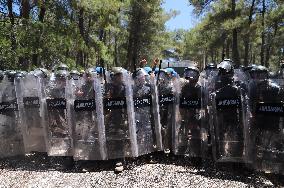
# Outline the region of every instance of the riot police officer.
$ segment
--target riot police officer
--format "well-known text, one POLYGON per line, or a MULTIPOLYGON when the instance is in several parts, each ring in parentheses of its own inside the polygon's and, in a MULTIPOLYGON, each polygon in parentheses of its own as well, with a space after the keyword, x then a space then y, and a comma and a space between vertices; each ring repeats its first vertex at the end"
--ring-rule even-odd
POLYGON ((283 104, 282 102, 284 98, 283 87, 278 84, 283 82, 282 79, 273 81, 268 78, 268 71, 266 67, 258 65, 253 67, 249 72, 251 79, 249 85, 249 92, 251 115, 251 149, 250 147, 252 159, 253 167, 257 170, 267 172, 280 173, 284 174, 283 161, 283 155, 280 154, 284 152, 283 116, 283 104))
POLYGON ((69 94, 70 89, 68 89, 69 85, 67 80, 69 75, 69 72, 65 70, 59 70, 55 72, 54 77, 50 78, 45 87, 45 96, 46 100, 44 100, 44 120, 45 128, 47 152, 49 156, 53 156, 55 157, 50 159, 63 159, 63 166, 67 168, 72 167, 73 165, 72 149, 73 143, 71 131, 70 114, 69 109, 70 104, 68 100, 70 93, 69 94), (61 156, 61 158, 58 157, 61 156))
POLYGON ((173 82, 171 73, 169 72, 165 69, 160 69, 158 75, 158 87, 159 103, 159 107, 161 122, 161 130, 163 143, 164 151, 167 155, 171 151, 174 143, 173 142, 173 127, 175 127, 176 121, 177 100, 177 95, 176 86, 174 86, 174 82, 173 82))
POLYGON ((151 80, 146 78, 150 75, 143 69, 139 67, 133 74, 133 88, 134 106, 135 120, 137 135, 138 155, 143 155, 154 152, 161 148, 160 143, 161 139, 159 123, 156 124, 156 119, 159 119, 157 111, 158 99, 157 101, 155 86, 155 80, 153 79, 151 80))
POLYGON ((246 162, 247 152, 245 145, 247 141, 246 135, 248 131, 247 122, 247 98, 245 93, 241 87, 237 85, 234 81, 234 69, 232 63, 229 61, 223 61, 217 66, 219 70, 218 75, 212 80, 214 83, 214 91, 210 95, 210 102, 212 106, 210 114, 211 118, 211 133, 214 159, 218 162, 237 162, 241 163, 246 162))
POLYGON ((204 126, 204 115, 203 94, 203 90, 202 86, 198 82, 200 73, 198 67, 190 66, 185 69, 184 73, 184 77, 185 81, 182 83, 180 95, 179 99, 179 103, 180 121, 179 126, 176 127, 175 132, 175 153, 179 155, 183 155, 196 158, 200 158, 203 157, 203 153, 207 144, 206 139, 207 135, 205 135, 207 131, 204 126))
POLYGON ((213 63, 210 63, 206 65, 204 69, 204 71, 202 71, 201 76, 202 77, 206 79, 210 77, 212 74, 212 73, 217 71, 217 65, 213 63))
POLYGON ((83 77, 79 81, 75 83, 72 89, 72 98, 69 100, 73 102, 72 103, 71 108, 73 128, 74 157, 75 160, 101 160, 106 158, 103 144, 106 142, 101 138, 104 131, 102 126, 98 118, 99 113, 98 112, 99 108, 102 108, 102 98, 98 98, 96 94, 98 93, 96 86, 98 83, 96 80, 96 72, 92 69, 87 69, 83 77))
POLYGON ((24 141, 25 151, 26 153, 35 152, 46 152, 46 148, 44 136, 44 128, 42 124, 41 103, 42 98, 43 94, 43 89, 42 84, 46 82, 46 75, 44 70, 38 69, 31 72, 23 77, 19 80, 15 82, 16 84, 17 98, 19 105, 20 109, 19 109, 21 116, 20 115, 22 126, 21 124, 24 141))
POLYGON ((21 131, 21 127, 19 118, 18 105, 15 87, 15 82, 23 76, 21 73, 13 71, 7 71, 3 79, 3 74, 1 74, 2 79, 0 83, 0 122, 0 132, 1 136, 0 145, 0 157, 6 157, 20 155, 24 155, 24 150, 23 137, 21 131))
POLYGON ((113 67, 111 76, 105 84, 104 103, 104 116, 106 140, 107 154, 108 159, 114 159, 118 160, 115 170, 118 171, 123 171, 123 166, 122 162, 127 157, 133 157, 137 156, 136 129, 134 120, 133 99, 133 94, 129 92, 132 91, 130 83, 130 78, 126 70, 120 67, 113 67))

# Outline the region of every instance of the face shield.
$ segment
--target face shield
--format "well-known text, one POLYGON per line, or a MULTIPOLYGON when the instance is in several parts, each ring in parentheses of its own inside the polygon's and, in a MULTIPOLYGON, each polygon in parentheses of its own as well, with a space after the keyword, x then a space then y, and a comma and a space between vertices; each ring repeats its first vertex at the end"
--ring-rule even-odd
POLYGON ((216 71, 216 68, 212 67, 208 67, 210 68, 206 68, 205 71, 207 77, 211 75, 212 72, 216 71))
POLYGON ((197 71, 191 70, 186 70, 184 74, 184 78, 188 80, 197 80, 199 77, 199 73, 197 71))
POLYGON ((170 82, 171 78, 170 73, 163 71, 161 71, 159 76, 159 80, 161 84, 166 84, 170 82))
POLYGON ((117 73, 113 75, 112 78, 113 82, 118 85, 124 84, 123 83, 123 74, 121 73, 117 73))
POLYGON ((268 79, 268 72, 264 71, 253 71, 249 73, 251 74, 250 75, 253 80, 258 81, 264 81, 268 79))
POLYGON ((55 81, 57 88, 62 88, 66 86, 66 78, 62 76, 63 77, 59 76, 61 77, 57 77, 55 80, 55 81))
POLYGON ((145 70, 141 70, 143 69, 139 70, 139 71, 134 74, 136 74, 134 78, 135 85, 139 87, 139 86, 143 86, 145 84, 146 80, 146 76, 148 75, 145 70))

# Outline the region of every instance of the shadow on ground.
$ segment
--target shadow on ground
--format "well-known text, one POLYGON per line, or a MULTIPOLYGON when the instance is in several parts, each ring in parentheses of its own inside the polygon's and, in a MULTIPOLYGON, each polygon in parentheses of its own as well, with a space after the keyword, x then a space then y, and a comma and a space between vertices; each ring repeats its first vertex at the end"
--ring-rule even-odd
MULTIPOLYGON (((242 182, 251 186, 257 187, 284 186, 284 176, 273 174, 266 174, 258 172, 255 172, 242 164, 224 164, 216 165, 211 159, 205 160, 201 160, 182 156, 166 155, 162 152, 158 152, 153 154, 139 157, 135 159, 126 159, 125 164, 125 169, 130 170, 138 166, 141 166, 145 164, 157 164, 183 166, 187 169, 187 173, 198 175, 208 178, 242 182), (269 180, 274 185, 268 185, 265 183, 269 180)), ((0 159, 0 168, 3 169, 19 171, 17 170, 34 171, 60 171, 66 173, 81 173, 90 172, 113 171, 116 161, 115 160, 101 161, 75 161, 70 157, 50 157, 43 153, 34 153, 29 155, 12 157, 8 158, 0 159)))

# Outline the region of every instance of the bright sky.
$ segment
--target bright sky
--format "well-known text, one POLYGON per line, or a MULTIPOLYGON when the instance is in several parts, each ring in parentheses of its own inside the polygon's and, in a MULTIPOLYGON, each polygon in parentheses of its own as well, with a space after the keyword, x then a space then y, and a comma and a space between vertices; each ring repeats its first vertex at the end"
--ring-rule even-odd
POLYGON ((193 13, 193 7, 189 5, 188 0, 164 0, 163 8, 168 12, 172 9, 172 10, 176 10, 180 12, 180 14, 168 21, 166 24, 167 29, 172 30, 178 29, 180 28, 185 29, 189 29, 193 27, 197 24, 198 21, 196 17, 193 13))

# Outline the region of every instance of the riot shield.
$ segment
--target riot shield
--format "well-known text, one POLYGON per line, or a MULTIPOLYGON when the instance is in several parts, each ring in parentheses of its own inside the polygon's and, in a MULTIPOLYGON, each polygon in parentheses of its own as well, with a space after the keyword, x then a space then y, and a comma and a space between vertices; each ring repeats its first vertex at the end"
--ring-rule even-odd
POLYGON ((158 150, 162 150, 161 135, 161 129, 159 121, 159 113, 157 113, 158 106, 158 102, 156 84, 155 79, 150 77, 143 69, 139 69, 133 73, 133 81, 132 81, 134 107, 135 119, 136 128, 137 136, 138 154, 139 156, 154 152, 158 150))
POLYGON ((279 85, 284 82, 281 78, 277 80, 271 80, 261 81, 251 80, 249 86, 249 91, 251 115, 251 135, 250 133, 251 141, 250 150, 251 158, 254 169, 268 173, 275 173, 284 174, 284 128, 283 124, 284 110, 283 98, 284 99, 283 85, 279 85))
POLYGON ((24 147, 19 118, 19 112, 14 81, 14 77, 10 77, 6 76, 0 83, 1 96, 0 97, 0 132, 1 136, 0 145, 0 157, 7 157, 19 155, 24 155, 24 147))
POLYGON ((57 73, 53 76, 51 76, 49 80, 44 87, 45 97, 42 101, 42 106, 44 114, 43 123, 45 131, 45 139, 47 150, 48 155, 53 156, 72 156, 72 143, 70 122, 68 118, 70 115, 69 107, 70 103, 66 99, 70 97, 68 97, 70 89, 68 87, 67 82, 67 78, 64 74, 58 75, 61 73, 57 73))
POLYGON ((207 132, 207 144, 208 142, 207 148, 205 147, 207 150, 207 157, 212 157, 212 137, 211 133, 214 132, 210 130, 212 124, 210 116, 211 116, 210 113, 213 112, 210 95, 214 92, 215 87, 214 82, 215 79, 213 79, 217 76, 218 72, 215 70, 213 71, 211 71, 206 77, 202 76, 200 76, 199 81, 200 84, 203 89, 202 95, 204 96, 202 103, 203 103, 205 111, 205 115, 202 120, 204 121, 203 125, 205 125, 207 132))
POLYGON ((246 94, 241 87, 236 85, 233 80, 230 84, 223 84, 218 78, 213 80, 217 83, 217 88, 210 95, 211 102, 209 102, 211 106, 209 114, 210 114, 210 128, 212 144, 212 150, 213 156, 215 161, 220 162, 236 162, 243 163, 247 162, 248 152, 248 114, 248 103, 246 94))
POLYGON ((173 81, 166 72, 161 71, 159 75, 157 87, 158 88, 159 104, 160 121, 161 125, 161 129, 163 148, 165 152, 165 153, 169 153, 174 145, 174 135, 173 126, 174 128, 176 123, 177 105, 177 96, 176 85, 178 85, 178 83, 173 81))
POLYGON ((123 69, 118 68, 111 74, 106 75, 106 79, 104 85, 104 91, 103 95, 104 101, 104 120, 106 140, 107 154, 107 159, 116 159, 128 157, 134 157, 138 156, 136 129, 134 119, 134 107, 132 90, 130 82, 130 75, 123 69))
POLYGON ((22 125, 21 125, 24 142, 25 150, 26 153, 35 152, 46 152, 45 142, 44 137, 44 129, 42 123, 42 115, 40 109, 40 102, 42 98, 41 89, 41 83, 43 78, 38 77, 31 73, 27 75, 19 81, 16 87, 17 89, 17 97, 21 116, 21 121, 22 125))
POLYGON ((77 82, 71 80, 72 89, 70 103, 73 105, 70 105, 72 127, 73 141, 74 147, 73 156, 75 160, 99 160, 106 159, 105 144, 104 128, 102 122, 98 119, 102 117, 102 113, 99 113, 99 108, 103 108, 102 95, 99 95, 100 87, 100 82, 96 76, 92 74, 85 74, 84 77, 79 78, 77 82))
POLYGON ((189 81, 185 81, 182 85, 178 100, 179 102, 179 117, 175 129, 174 128, 175 134, 175 140, 174 153, 177 155, 183 155, 191 157, 202 157, 206 156, 207 148, 208 127, 206 127, 205 120, 205 114, 204 93, 204 89, 199 83, 192 85, 189 81))

